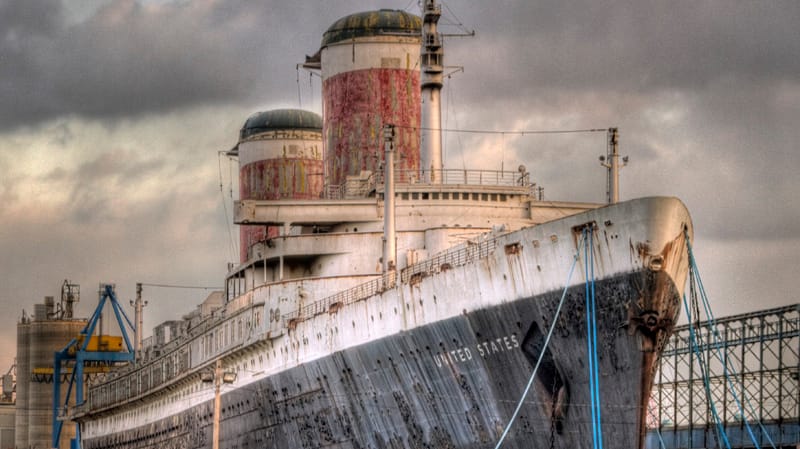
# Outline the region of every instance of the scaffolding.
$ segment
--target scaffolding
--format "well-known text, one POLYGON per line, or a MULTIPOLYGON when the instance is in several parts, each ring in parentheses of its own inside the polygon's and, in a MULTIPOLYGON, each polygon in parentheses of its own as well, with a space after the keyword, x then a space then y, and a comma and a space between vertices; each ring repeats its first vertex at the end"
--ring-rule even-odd
POLYGON ((724 447, 717 434, 712 408, 713 403, 732 447, 756 447, 745 426, 749 422, 759 447, 795 448, 800 446, 800 303, 788 306, 718 319, 709 327, 708 322, 695 325, 701 352, 706 363, 701 370, 696 352, 692 349, 689 326, 677 327, 663 350, 649 405, 647 448, 709 448, 724 447), (717 346, 709 329, 717 331, 721 341, 717 346), (704 379, 703 370, 708 372, 708 387, 704 379), (706 389, 710 392, 711 402, 707 397, 706 389))

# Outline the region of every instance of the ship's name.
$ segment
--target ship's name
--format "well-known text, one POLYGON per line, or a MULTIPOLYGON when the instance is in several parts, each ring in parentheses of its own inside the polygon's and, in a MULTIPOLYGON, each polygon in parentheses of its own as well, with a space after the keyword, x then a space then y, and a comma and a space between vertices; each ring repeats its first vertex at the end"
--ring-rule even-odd
POLYGON ((437 352, 433 354, 433 358, 436 365, 440 368, 449 364, 465 363, 471 361, 475 357, 486 358, 495 354, 513 350, 519 347, 519 343, 516 335, 513 334, 501 337, 476 343, 475 346, 463 346, 455 349, 437 352))

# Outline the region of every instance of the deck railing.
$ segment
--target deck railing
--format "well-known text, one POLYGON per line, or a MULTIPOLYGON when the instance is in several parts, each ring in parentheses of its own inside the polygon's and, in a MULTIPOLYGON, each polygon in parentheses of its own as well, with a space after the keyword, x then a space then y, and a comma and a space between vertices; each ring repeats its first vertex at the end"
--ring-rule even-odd
MULTIPOLYGON (((369 281, 314 302, 288 314, 282 316, 287 326, 293 327, 298 321, 302 321, 323 313, 335 313, 340 307, 361 301, 394 287, 396 282, 396 273, 391 272, 369 281)), ((402 283, 414 283, 427 276, 470 263, 486 257, 493 253, 497 244, 496 239, 491 239, 476 243, 468 242, 465 246, 440 253, 430 259, 408 266, 400 271, 400 279, 402 283)))
MULTIPOLYGON (((516 171, 445 169, 443 170, 397 170, 394 175, 398 185, 423 183, 429 177, 436 180, 432 185, 458 185, 501 186, 534 187, 530 182, 529 173, 516 171)), ((343 185, 327 185, 323 194, 325 199, 340 199, 366 196, 370 192, 375 190, 378 186, 383 184, 383 172, 376 172, 367 177, 361 178, 353 178, 343 185)))
POLYGON ((429 259, 410 265, 401 271, 401 282, 406 283, 410 283, 414 278, 424 277, 459 266, 462 266, 480 259, 486 257, 493 252, 496 246, 496 239, 492 239, 477 243, 469 242, 463 247, 443 252, 436 255, 429 259))
POLYGON ((384 291, 394 286, 396 282, 396 274, 392 272, 345 290, 339 292, 335 294, 314 302, 299 309, 283 316, 286 323, 291 326, 293 322, 306 319, 322 313, 328 312, 332 313, 342 306, 354 303, 367 298, 384 291))

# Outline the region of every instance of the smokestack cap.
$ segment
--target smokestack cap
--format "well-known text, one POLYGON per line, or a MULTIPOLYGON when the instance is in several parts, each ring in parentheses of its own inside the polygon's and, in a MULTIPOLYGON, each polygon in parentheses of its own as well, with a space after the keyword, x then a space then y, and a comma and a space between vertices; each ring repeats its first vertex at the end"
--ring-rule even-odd
POLYGON ((267 111, 258 112, 250 116, 246 121, 240 131, 240 140, 243 140, 251 136, 270 131, 281 130, 297 130, 322 131, 322 118, 316 113, 304 110, 296 109, 279 109, 267 111))
POLYGON ((370 11, 352 14, 338 20, 324 33, 320 48, 339 42, 346 41, 359 37, 380 36, 391 35, 417 37, 421 39, 422 18, 401 10, 382 9, 377 11, 370 11))

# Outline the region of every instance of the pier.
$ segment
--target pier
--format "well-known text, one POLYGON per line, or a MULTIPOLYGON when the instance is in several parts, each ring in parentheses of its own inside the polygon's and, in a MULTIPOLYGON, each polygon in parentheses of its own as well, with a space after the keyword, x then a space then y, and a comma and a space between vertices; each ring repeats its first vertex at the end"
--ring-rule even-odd
POLYGON ((648 412, 648 431, 646 445, 648 449, 726 448, 725 438, 731 448, 796 448, 800 447, 800 342, 800 303, 788 306, 722 318, 710 323, 704 322, 695 325, 697 347, 693 345, 689 325, 679 326, 666 344, 655 380, 648 412), (712 330, 719 334, 719 342, 715 344, 712 330), (717 425, 716 415, 722 425, 717 425))

